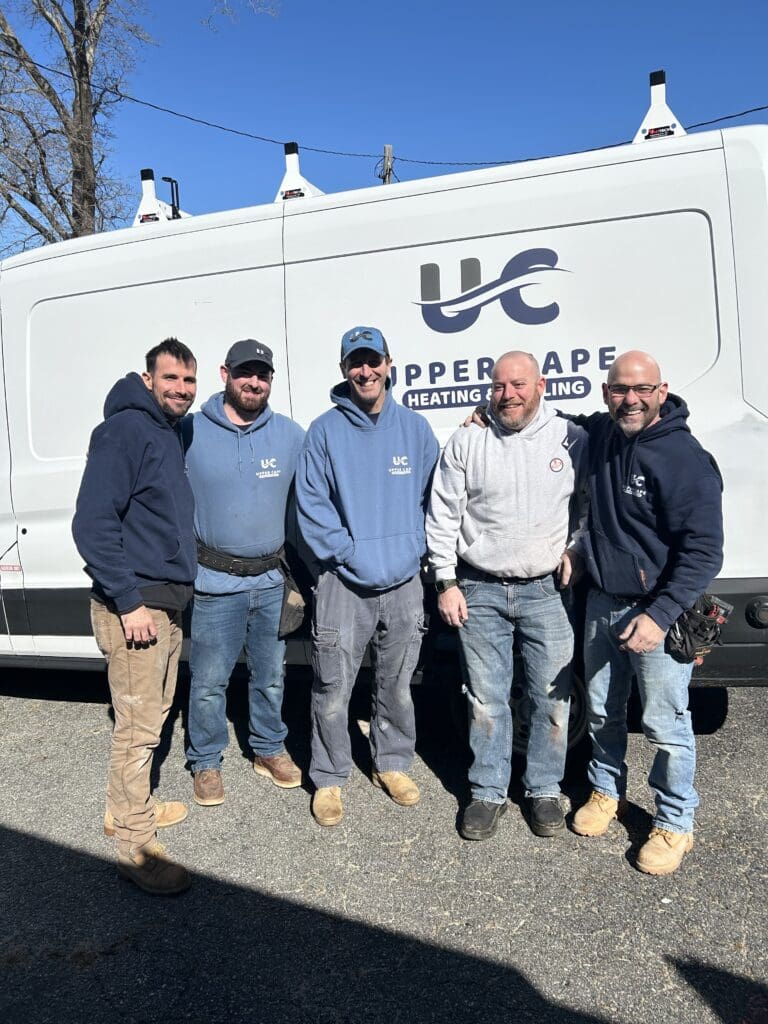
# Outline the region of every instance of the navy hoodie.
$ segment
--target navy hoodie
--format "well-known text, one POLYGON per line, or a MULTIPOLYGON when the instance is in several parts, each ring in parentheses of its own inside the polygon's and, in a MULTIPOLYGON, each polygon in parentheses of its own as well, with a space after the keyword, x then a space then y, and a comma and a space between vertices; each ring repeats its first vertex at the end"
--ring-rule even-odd
POLYGON ((661 420, 628 438, 606 412, 574 419, 587 429, 589 437, 590 516, 588 534, 579 547, 595 584, 608 593, 641 599, 642 608, 664 631, 704 593, 721 568, 723 540, 722 511, 722 480, 715 460, 693 437, 687 424, 688 408, 682 399, 670 393, 661 408, 661 420))
POLYGON ((119 614, 128 612, 145 603, 141 591, 165 583, 192 585, 197 570, 196 549, 193 527, 194 498, 186 476, 179 427, 168 420, 138 373, 131 373, 116 383, 105 400, 104 421, 93 431, 72 527, 74 540, 91 577, 95 596, 112 604, 119 614))

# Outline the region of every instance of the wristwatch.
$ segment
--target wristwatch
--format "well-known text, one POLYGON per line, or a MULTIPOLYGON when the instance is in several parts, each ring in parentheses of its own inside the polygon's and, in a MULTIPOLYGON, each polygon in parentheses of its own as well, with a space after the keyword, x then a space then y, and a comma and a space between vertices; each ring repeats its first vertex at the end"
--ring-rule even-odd
POLYGON ((449 579, 435 580, 435 587, 438 594, 442 594, 449 589, 458 586, 458 580, 454 578, 449 579))

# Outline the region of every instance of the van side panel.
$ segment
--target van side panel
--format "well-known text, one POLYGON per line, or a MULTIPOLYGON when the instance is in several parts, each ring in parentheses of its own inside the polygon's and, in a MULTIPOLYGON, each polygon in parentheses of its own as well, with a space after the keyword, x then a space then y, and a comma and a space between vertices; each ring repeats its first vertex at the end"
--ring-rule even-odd
POLYGON ((198 404, 223 387, 218 370, 232 342, 248 336, 266 339, 276 354, 275 406, 289 410, 285 339, 280 211, 268 210, 268 215, 247 224, 162 238, 140 237, 104 253, 98 250, 46 260, 43 273, 33 262, 9 270, 3 280, 6 388, 9 396, 9 432, 13 464, 13 501, 20 528, 19 549, 24 570, 30 630, 36 653, 50 657, 97 656, 88 618, 87 595, 89 584, 71 538, 70 525, 91 431, 102 418, 103 402, 110 387, 130 370, 143 371, 145 351, 171 334, 191 346, 198 358, 198 404))

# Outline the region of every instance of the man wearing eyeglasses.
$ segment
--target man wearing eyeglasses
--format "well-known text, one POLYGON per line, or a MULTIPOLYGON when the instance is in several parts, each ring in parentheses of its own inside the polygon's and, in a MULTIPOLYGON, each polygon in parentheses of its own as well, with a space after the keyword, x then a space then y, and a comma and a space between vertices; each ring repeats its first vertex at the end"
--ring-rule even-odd
POLYGON ((342 336, 340 370, 345 379, 330 392, 333 408, 311 423, 297 472, 296 491, 301 534, 321 568, 315 591, 313 622, 313 654, 312 731, 310 777, 315 787, 311 810, 319 825, 334 826, 342 820, 341 790, 352 769, 347 705, 366 649, 371 642, 374 667, 370 737, 373 783, 401 806, 412 806, 420 800, 418 787, 408 774, 415 750, 415 728, 410 686, 425 628, 420 564, 425 551, 424 504, 439 448, 428 422, 420 415, 395 402, 390 393, 390 352, 382 333, 374 327, 354 327, 342 336))
POLYGON ((188 479, 194 491, 198 565, 191 628, 190 669, 191 674, 187 756, 193 773, 195 802, 203 806, 220 805, 225 799, 222 771, 223 753, 228 743, 226 692, 231 674, 244 647, 249 675, 249 738, 255 774, 286 790, 301 785, 301 772, 283 746, 287 731, 282 719, 285 642, 278 637, 285 584, 285 544, 289 502, 304 431, 296 422, 273 411, 269 405, 274 369, 273 352, 264 344, 252 338, 233 343, 220 370, 224 391, 214 395, 183 425, 188 479))
POLYGON ((636 864, 640 871, 659 875, 674 872, 693 845, 693 815, 699 799, 694 788, 695 743, 688 706, 688 688, 693 666, 679 664, 664 651, 664 640, 671 625, 706 590, 722 565, 722 482, 717 464, 689 432, 687 405, 669 391, 656 362, 646 353, 632 350, 615 359, 602 392, 608 411, 583 419, 590 438, 590 514, 587 534, 567 556, 577 575, 582 555, 593 584, 587 603, 585 647, 589 724, 593 753, 588 772, 593 794, 574 816, 573 831, 584 836, 602 835, 626 807, 626 712, 632 677, 636 676, 643 712, 642 729, 656 751, 649 779, 656 805, 650 836, 638 853, 636 864))

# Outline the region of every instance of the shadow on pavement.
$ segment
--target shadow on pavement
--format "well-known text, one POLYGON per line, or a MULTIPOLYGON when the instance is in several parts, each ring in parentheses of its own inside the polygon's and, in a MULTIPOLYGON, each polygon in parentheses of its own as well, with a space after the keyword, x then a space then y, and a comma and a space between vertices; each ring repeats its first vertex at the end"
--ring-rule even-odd
MULTIPOLYGON (((112 863, 10 830, 0 830, 0 865, 7 895, 5 927, 0 944, 0 1019, 17 1024, 78 1023, 120 1020, 128 1024, 174 1024, 187 1020, 255 1024, 403 1024, 472 1020, 488 1024, 515 1022, 609 1024, 607 1018, 584 1014, 543 998, 518 970, 200 875, 189 893, 174 899, 151 898, 117 877, 112 863)), ((764 1024, 768 1007, 768 991, 764 986, 702 963, 668 959, 725 1024, 764 1024)))
POLYGON ((667 955, 665 958, 710 1007, 725 1024, 768 1024, 768 987, 752 980, 720 969, 709 964, 694 960, 681 960, 667 955))
POLYGON ((5 928, 0 944, 0 1019, 18 1024, 120 1020, 128 1024, 174 1023, 183 1021, 262 1022, 273 1024, 403 1024, 472 1019, 493 1024, 520 1021, 608 1024, 602 1017, 585 1015, 545 1000, 518 971, 206 877, 198 877, 188 894, 171 899, 146 896, 129 883, 119 880, 111 863, 8 830, 0 830, 0 862, 8 896, 5 928))

